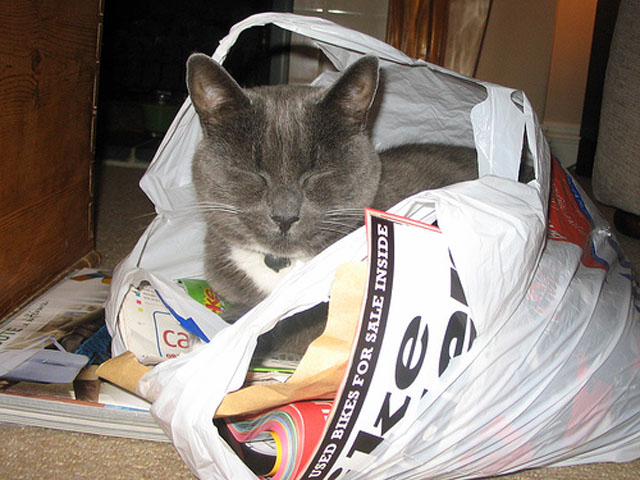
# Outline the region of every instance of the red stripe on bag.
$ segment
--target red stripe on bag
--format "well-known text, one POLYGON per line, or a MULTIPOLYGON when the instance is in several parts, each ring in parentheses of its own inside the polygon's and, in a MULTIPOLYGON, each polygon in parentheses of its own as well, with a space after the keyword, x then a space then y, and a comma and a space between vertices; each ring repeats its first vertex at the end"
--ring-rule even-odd
POLYGON ((581 261, 586 267, 608 269, 608 265, 602 260, 597 258, 594 254, 591 236, 593 229, 593 221, 577 189, 557 160, 552 157, 551 166, 551 190, 548 223, 548 238, 552 240, 569 242, 579 247, 583 250, 581 261))

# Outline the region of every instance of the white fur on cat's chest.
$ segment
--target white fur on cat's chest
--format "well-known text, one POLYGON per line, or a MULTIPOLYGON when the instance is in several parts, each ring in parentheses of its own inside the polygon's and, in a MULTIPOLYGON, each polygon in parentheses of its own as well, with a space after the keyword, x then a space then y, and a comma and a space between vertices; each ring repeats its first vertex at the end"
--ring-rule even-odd
POLYGON ((250 250, 243 249, 235 247, 231 247, 231 252, 230 257, 235 263, 256 285, 260 289, 267 294, 271 293, 276 286, 293 267, 293 263, 277 272, 266 265, 264 259, 264 254, 250 250))

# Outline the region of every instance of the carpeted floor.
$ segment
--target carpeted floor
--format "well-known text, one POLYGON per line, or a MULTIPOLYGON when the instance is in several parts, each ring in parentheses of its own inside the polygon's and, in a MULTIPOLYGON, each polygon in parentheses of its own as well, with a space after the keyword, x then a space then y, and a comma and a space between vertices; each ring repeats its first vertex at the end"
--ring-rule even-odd
MULTIPOLYGON (((0 479, 107 479, 111 480, 166 479, 183 479, 194 478, 180 459, 172 444, 160 443, 51 430, 41 428, 4 425, 0 427, 2 446, 0 452, 0 479)), ((97 221, 97 249, 102 255, 103 267, 112 267, 130 250, 145 227, 152 219, 153 207, 136 185, 143 171, 128 168, 104 167, 99 174, 97 221)), ((640 478, 640 460, 623 464, 597 464, 563 468, 550 468, 527 471, 501 477, 505 480, 635 480, 640 478)), ((640 241, 618 234, 623 249, 632 261, 636 272, 640 272, 640 241)), ((611 219, 613 210, 605 208, 604 213, 611 219)))

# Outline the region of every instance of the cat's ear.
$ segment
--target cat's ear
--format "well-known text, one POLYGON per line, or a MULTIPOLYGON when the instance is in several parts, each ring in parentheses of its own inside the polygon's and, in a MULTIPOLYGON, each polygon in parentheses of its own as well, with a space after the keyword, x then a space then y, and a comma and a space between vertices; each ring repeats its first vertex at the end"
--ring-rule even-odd
POLYGON ((227 73, 225 69, 205 54, 195 53, 190 56, 187 62, 187 87, 194 106, 200 117, 213 122, 221 111, 228 108, 235 109, 241 109, 249 104, 249 100, 235 80, 227 73))
POLYGON ((379 76, 378 69, 378 59, 374 56, 364 56, 348 67, 342 75, 325 93, 321 101, 325 105, 331 108, 338 107, 343 113, 356 122, 364 124, 368 112, 372 104, 377 89, 379 76))

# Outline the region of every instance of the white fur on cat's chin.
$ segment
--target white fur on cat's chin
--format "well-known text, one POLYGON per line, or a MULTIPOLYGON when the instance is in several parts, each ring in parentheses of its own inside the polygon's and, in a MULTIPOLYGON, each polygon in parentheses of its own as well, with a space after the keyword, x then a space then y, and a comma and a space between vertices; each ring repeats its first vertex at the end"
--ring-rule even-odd
POLYGON ((310 258, 304 258, 292 259, 292 264, 276 272, 267 266, 264 261, 265 254, 251 250, 235 247, 231 247, 231 251, 230 256, 233 261, 256 285, 260 289, 266 294, 271 293, 276 286, 289 271, 295 266, 295 262, 302 261, 306 261, 310 258))

